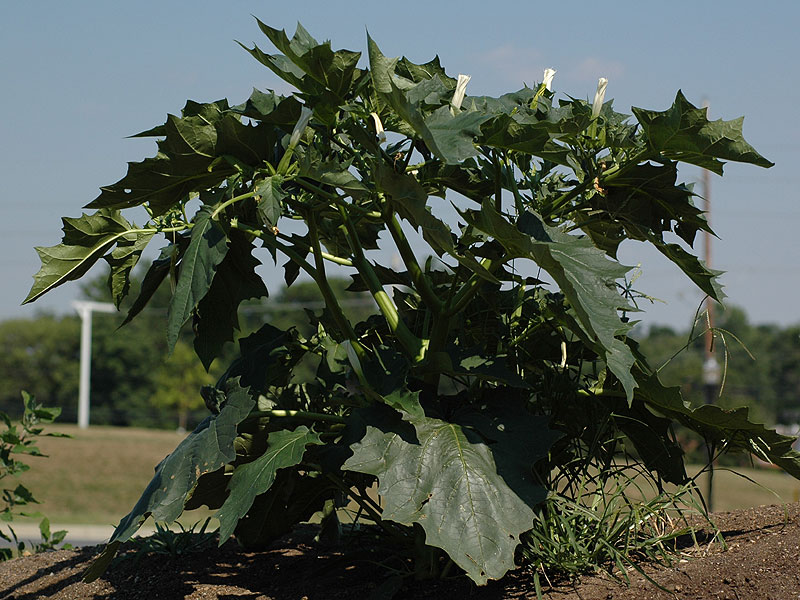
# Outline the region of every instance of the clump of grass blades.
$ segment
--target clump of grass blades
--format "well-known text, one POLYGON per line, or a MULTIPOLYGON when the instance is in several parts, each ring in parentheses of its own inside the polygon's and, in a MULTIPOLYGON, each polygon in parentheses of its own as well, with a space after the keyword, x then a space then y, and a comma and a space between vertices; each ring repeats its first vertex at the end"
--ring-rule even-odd
MULTIPOLYGON (((524 536, 521 551, 524 562, 533 570, 537 596, 542 598, 540 576, 549 581, 555 577, 574 579, 584 573, 604 571, 616 578, 629 582, 628 573, 632 568, 647 577, 640 565, 647 562, 668 566, 672 564, 686 544, 687 537, 696 546, 695 527, 690 525, 689 517, 694 516, 714 528, 692 482, 673 491, 662 491, 651 497, 643 496, 639 482, 622 468, 605 480, 605 484, 582 492, 577 500, 561 493, 554 493, 536 509, 533 529, 524 536)), ((716 533, 714 539, 722 539, 716 533)))
POLYGON ((196 528, 201 524, 198 522, 188 528, 178 523, 180 531, 173 531, 166 525, 162 523, 156 523, 156 530, 151 536, 133 538, 128 544, 128 551, 115 557, 115 564, 132 559, 135 565, 145 556, 154 554, 168 556, 173 559, 184 555, 202 552, 216 545, 217 535, 215 531, 210 532, 206 531, 211 518, 207 518, 198 531, 196 528))

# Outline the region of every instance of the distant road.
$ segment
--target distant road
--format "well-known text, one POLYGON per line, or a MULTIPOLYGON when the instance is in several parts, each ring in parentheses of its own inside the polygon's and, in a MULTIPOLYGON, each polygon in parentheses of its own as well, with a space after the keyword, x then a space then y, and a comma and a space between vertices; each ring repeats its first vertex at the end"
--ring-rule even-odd
MULTIPOLYGON (((76 547, 97 545, 106 543, 114 531, 114 526, 108 525, 56 525, 51 525, 51 532, 66 529, 68 533, 64 541, 76 547)), ((29 544, 41 541, 41 535, 37 524, 31 523, 18 524, 10 523, 20 540, 29 544)), ((144 527, 139 531, 139 535, 148 536, 155 530, 151 527, 144 527)), ((0 538, 0 547, 12 547, 13 545, 0 538)), ((3 524, 2 531, 7 532, 6 524, 3 524)))

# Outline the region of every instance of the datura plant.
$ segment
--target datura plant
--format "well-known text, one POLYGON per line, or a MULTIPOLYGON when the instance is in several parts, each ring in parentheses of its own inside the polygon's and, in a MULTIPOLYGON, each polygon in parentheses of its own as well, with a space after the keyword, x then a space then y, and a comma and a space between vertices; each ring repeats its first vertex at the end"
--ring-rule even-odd
POLYGON ((122 520, 87 578, 96 578, 147 518, 171 523, 184 511, 205 505, 217 511, 221 543, 233 535, 248 548, 262 547, 319 511, 330 516, 343 501, 352 502, 394 543, 412 549, 422 575, 457 566, 480 585, 514 568, 521 536, 534 528, 536 508, 552 493, 567 491, 578 466, 609 469, 621 452, 659 483, 684 484, 688 479, 671 424, 679 423, 698 432, 716 449, 748 451, 800 477, 800 456, 791 449, 792 440, 749 420, 747 408, 693 407, 676 388, 664 387, 629 335, 637 298, 629 285, 631 269, 615 259, 624 239, 653 245, 710 298, 723 299, 718 277, 691 252, 697 233, 711 231, 690 187, 678 182, 681 162, 722 174, 724 160, 772 166, 742 138, 742 119, 711 121, 680 92, 666 111, 632 108, 633 117, 615 112, 601 79, 594 101, 554 98, 552 69, 541 85, 493 97, 468 95, 469 76, 449 76, 436 58, 424 64, 385 56, 370 37, 366 56, 318 42, 299 25, 293 37, 258 22, 277 53, 245 47, 249 54, 297 90, 288 96, 257 90, 242 104, 187 102, 181 114, 137 136, 157 138, 157 155, 129 165, 125 178, 104 188, 81 217, 63 219, 63 241, 37 250, 43 263, 25 303, 83 274, 102 258, 110 265, 109 287, 118 306, 129 292, 131 273, 149 244, 161 239, 160 254, 151 262, 124 322, 134 319, 166 279, 173 285, 165 329, 170 349, 191 320, 196 353, 207 368, 236 336, 240 353, 214 387, 199 389, 211 413, 157 468, 141 499, 122 520), (262 259, 282 262, 287 286, 302 274, 317 284, 326 308, 308 313, 313 335, 264 323, 256 332, 237 336, 240 303, 269 295, 258 269, 262 259), (344 272, 352 277, 349 291, 370 293, 376 313, 358 324, 348 319, 329 279, 344 272), (125 210, 147 211, 145 225, 133 224, 125 210))

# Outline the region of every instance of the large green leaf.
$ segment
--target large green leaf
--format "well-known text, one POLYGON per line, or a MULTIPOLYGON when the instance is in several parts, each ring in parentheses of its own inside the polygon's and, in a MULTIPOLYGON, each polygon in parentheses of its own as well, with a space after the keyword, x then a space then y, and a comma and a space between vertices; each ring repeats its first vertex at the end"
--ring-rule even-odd
POLYGON ((364 439, 351 446, 354 454, 343 465, 343 469, 376 475, 379 483, 379 493, 384 501, 383 518, 407 525, 419 524, 426 531, 426 544, 443 549, 477 584, 485 584, 488 579, 499 579, 509 570, 514 568, 514 554, 521 533, 531 528, 533 515, 531 508, 517 496, 498 473, 491 449, 486 444, 469 440, 460 425, 428 417, 407 417, 414 427, 418 441, 404 439, 401 430, 396 428, 385 431, 368 424, 364 439))
POLYGON ((254 270, 261 264, 251 253, 253 248, 252 244, 234 230, 231 234, 228 252, 219 265, 207 293, 197 306, 196 336, 194 342, 194 348, 207 370, 214 359, 222 353, 224 344, 233 340, 234 330, 239 330, 238 307, 245 300, 268 296, 268 291, 261 278, 254 270))
POLYGON ((468 223, 495 238, 507 251, 506 259, 525 257, 533 260, 552 277, 566 297, 590 343, 600 343, 599 353, 603 355, 609 368, 623 385, 630 403, 637 384, 630 370, 635 360, 628 346, 616 336, 626 332, 626 325, 621 321, 618 310, 631 308, 617 290, 615 282, 626 274, 630 268, 608 259, 603 251, 593 246, 590 240, 567 234, 556 228, 545 225, 538 216, 531 212, 523 214, 518 229, 496 210, 490 201, 484 201, 481 211, 465 211, 461 213, 468 223))
POLYGON ((180 263, 180 273, 168 311, 167 334, 168 347, 170 352, 175 346, 182 326, 209 291, 218 266, 225 257, 228 251, 227 238, 219 223, 211 218, 212 208, 208 206, 202 206, 195 217, 189 245, 180 263))
POLYGON ((743 117, 729 121, 718 120, 710 122, 707 117, 707 108, 696 108, 678 90, 674 103, 668 110, 660 112, 635 108, 631 108, 643 129, 649 147, 656 155, 701 166, 721 175, 723 171, 723 163, 718 159, 723 159, 749 163, 764 167, 770 167, 774 164, 762 156, 744 140, 742 132, 743 117))
MULTIPOLYGON (((626 235, 632 239, 645 240, 652 236, 661 239, 663 232, 673 231, 691 247, 698 231, 712 232, 701 210, 696 207, 692 200, 694 194, 690 188, 677 182, 678 171, 676 163, 670 161, 662 165, 655 165, 648 163, 635 165, 600 183, 606 193, 593 195, 588 199, 593 210, 586 216, 589 223, 599 222, 616 227, 618 232, 611 248, 603 247, 610 255, 615 256, 617 245, 626 235)), ((591 228, 586 228, 587 234, 592 235, 591 228)))
POLYGON ((87 206, 98 208, 125 208, 147 204, 155 216, 163 214, 178 203, 187 199, 190 193, 203 191, 218 185, 235 173, 242 164, 254 168, 273 158, 271 151, 279 137, 270 123, 260 123, 256 126, 243 124, 238 113, 228 109, 226 100, 204 104, 188 102, 181 117, 169 115, 165 124, 141 134, 165 136, 158 143, 159 151, 156 156, 137 163, 130 163, 126 176, 115 184, 101 188, 101 194, 87 206))
POLYGON ((156 467, 155 474, 131 512, 122 519, 112 535, 106 548, 85 574, 84 581, 93 581, 105 571, 122 543, 129 539, 151 515, 155 521, 171 523, 182 513, 185 505, 202 474, 214 472, 235 459, 234 441, 237 435, 237 427, 247 416, 254 406, 255 402, 246 389, 239 387, 237 382, 232 382, 226 391, 226 400, 219 413, 208 417, 190 434, 156 467))
POLYGON ((319 435, 311 431, 305 426, 301 426, 292 431, 282 430, 269 433, 266 452, 253 461, 236 468, 228 484, 229 494, 225 502, 216 515, 220 523, 220 545, 224 543, 234 531, 239 520, 247 514, 257 496, 268 491, 275 479, 277 470, 296 465, 302 460, 307 444, 321 444, 319 435))
POLYGON ((562 433, 548 428, 548 417, 531 414, 523 403, 508 398, 508 389, 500 387, 493 391, 486 400, 486 410, 482 412, 471 412, 458 416, 458 420, 461 425, 475 429, 484 440, 488 440, 499 474, 508 485, 527 505, 532 507, 543 501, 547 496, 548 490, 534 478, 533 467, 540 460, 546 457, 553 443, 562 437, 562 433))
POLYGON ((34 284, 22 304, 34 301, 50 290, 68 281, 79 279, 102 257, 117 243, 131 238, 131 225, 117 210, 100 210, 92 214, 84 214, 78 218, 62 217, 63 229, 62 242, 56 246, 35 248, 41 260, 41 268, 34 277, 34 284))
POLYGON ((298 23, 295 34, 290 40, 284 30, 274 29, 257 19, 259 28, 284 55, 268 55, 255 46, 252 50, 243 46, 251 55, 278 75, 302 91, 317 94, 323 89, 327 89, 337 97, 342 98, 346 95, 359 71, 356 67, 361 53, 344 50, 332 51, 330 41, 320 44, 298 23))

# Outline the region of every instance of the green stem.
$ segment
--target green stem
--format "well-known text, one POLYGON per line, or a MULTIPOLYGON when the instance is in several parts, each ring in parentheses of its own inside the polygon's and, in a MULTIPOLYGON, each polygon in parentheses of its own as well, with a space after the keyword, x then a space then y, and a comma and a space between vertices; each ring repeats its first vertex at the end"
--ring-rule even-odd
POLYGON ((348 240, 354 255, 353 263, 366 282, 372 295, 385 318, 391 330, 409 356, 416 362, 421 362, 424 358, 426 350, 426 344, 412 333, 400 318, 396 307, 384 290, 371 264, 366 259, 356 229, 344 207, 339 206, 340 213, 348 233, 348 240))
POLYGON ((271 410, 254 411, 249 414, 246 420, 254 420, 264 418, 294 418, 307 419, 313 421, 323 421, 343 424, 347 422, 343 417, 335 415, 297 410, 292 410, 275 409, 271 410))
POLYGON ((496 151, 492 151, 492 161, 494 165, 495 191, 495 209, 498 213, 502 213, 502 176, 500 163, 498 159, 496 151))
POLYGON ((327 473, 326 476, 330 480, 345 494, 356 502, 365 512, 369 514, 370 518, 388 534, 392 537, 400 540, 405 541, 406 537, 398 530, 390 526, 390 524, 383 520, 381 514, 368 504, 360 494, 354 494, 352 489, 347 486, 342 480, 331 473, 327 473))
POLYGON ((524 205, 518 188, 514 171, 514 166, 509 159, 508 154, 504 152, 504 163, 508 179, 510 181, 511 189, 513 194, 518 215, 521 215, 524 211, 524 205))
POLYGON ((229 199, 221 204, 215 209, 211 215, 211 219, 215 219, 220 212, 229 206, 235 203, 245 199, 251 198, 257 195, 256 192, 252 191, 229 199))
POLYGON ((305 189, 314 193, 334 203, 338 206, 343 206, 350 210, 357 212, 363 216, 373 219, 380 219, 383 215, 377 211, 368 211, 363 208, 351 203, 346 203, 343 196, 325 190, 314 184, 299 178, 293 181, 305 189))
MULTIPOLYGON (((352 267, 354 263, 349 259, 340 257, 321 250, 320 249, 320 254, 322 257, 330 262, 344 266, 352 267)), ((294 239, 282 233, 278 232, 275 237, 291 243, 297 243, 298 240, 294 239)), ((315 249, 309 244, 307 246, 309 253, 315 254, 315 249)))
POLYGON ((412 280, 423 301, 427 304, 434 314, 438 315, 443 308, 443 304, 433 290, 430 281, 421 268, 395 214, 391 212, 386 220, 386 223, 401 256, 408 270, 412 280))

